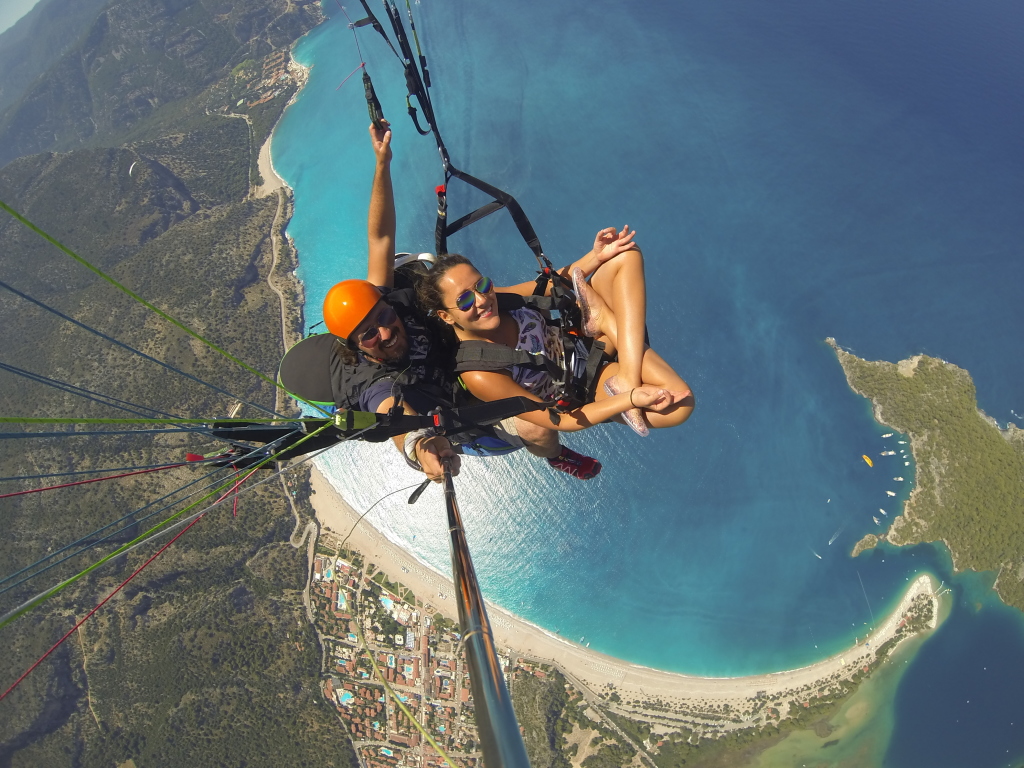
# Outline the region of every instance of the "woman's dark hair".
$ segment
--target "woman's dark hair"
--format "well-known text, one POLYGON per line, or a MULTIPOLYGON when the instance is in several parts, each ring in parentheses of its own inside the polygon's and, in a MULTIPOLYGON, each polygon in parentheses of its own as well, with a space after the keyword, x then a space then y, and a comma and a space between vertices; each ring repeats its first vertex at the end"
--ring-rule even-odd
POLYGON ((464 264, 473 266, 468 258, 460 254, 450 253, 439 256, 433 267, 417 283, 417 301, 421 309, 425 312, 431 312, 435 313, 439 310, 446 309, 439 285, 440 281, 450 269, 457 265, 464 264))

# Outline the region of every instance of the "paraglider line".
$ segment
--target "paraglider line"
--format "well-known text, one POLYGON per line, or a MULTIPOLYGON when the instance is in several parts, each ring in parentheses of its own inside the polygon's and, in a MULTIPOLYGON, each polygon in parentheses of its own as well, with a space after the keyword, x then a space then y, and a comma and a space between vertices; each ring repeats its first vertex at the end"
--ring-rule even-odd
MULTIPOLYGON (((65 557, 38 570, 15 583, 0 590, 0 596, 50 569, 104 542, 122 532, 140 524, 192 496, 222 482, 221 480, 216 480, 182 498, 165 505, 117 530, 111 532, 101 538, 91 542, 65 557)), ((221 467, 168 493, 161 497, 82 537, 76 541, 0 580, 0 585, 19 575, 46 562, 73 547, 136 515, 146 509, 180 492, 193 485, 213 476, 221 469, 227 467, 221 467)), ((253 449, 250 453, 236 457, 239 461, 250 457, 282 441, 283 437, 261 448, 253 449)), ((202 464, 202 462, 186 462, 190 465, 202 464)), ((235 507, 237 511, 237 497, 235 507)), ((214 461, 217 457, 209 460, 214 461)))
POLYGON ((348 27, 352 32, 355 42, 358 54, 361 62, 360 67, 365 65, 358 40, 358 36, 355 31, 355 25, 347 13, 345 7, 341 5, 340 0, 335 0, 336 3, 341 10, 348 22, 348 27))
POLYGON ((10 440, 40 438, 67 438, 71 437, 122 436, 148 434, 162 434, 185 433, 196 434, 198 429, 185 427, 175 427, 177 428, 122 430, 69 431, 51 432, 0 432, 0 439, 10 440))
POLYGON ((361 62, 359 66, 358 66, 347 76, 343 80, 336 88, 336 91, 340 89, 349 79, 361 69, 365 68, 365 62, 361 62))
POLYGON ((370 511, 383 501, 389 497, 420 485, 420 483, 416 483, 390 492, 381 497, 363 513, 359 517, 355 522, 352 527, 339 546, 339 549, 343 548, 345 544, 351 536, 357 526, 370 511))
MULTIPOLYGON (((1 280, 0 286, 27 301, 113 344, 156 364, 216 391, 233 399, 277 417, 282 417, 278 413, 261 405, 247 401, 233 395, 225 390, 153 357, 93 328, 18 290, 1 280)), ((0 207, 4 206, 0 200, 0 207)))
POLYGON ((174 417, 172 414, 117 398, 44 376, 0 362, 0 370, 4 370, 54 388, 64 392, 77 395, 86 399, 140 416, 152 414, 174 417))
POLYGON ((188 465, 190 462, 171 464, 99 478, 95 478, 73 482, 10 493, 0 495, 0 499, 36 493, 63 488, 123 478, 141 474, 145 474, 188 465))
POLYGON ((101 544, 111 538, 135 526, 140 524, 179 503, 223 481, 216 480, 131 522, 124 526, 107 534, 101 538, 89 541, 94 537, 136 515, 148 508, 177 494, 191 486, 211 477, 227 467, 221 467, 174 490, 140 508, 131 511, 117 520, 111 522, 31 564, 24 567, 0 580, 1 585, 33 568, 42 565, 72 548, 84 543, 85 545, 74 552, 41 568, 15 583, 0 589, 1 595, 40 575, 48 570, 101 544))
POLYGON ((872 626, 874 628, 875 621, 871 607, 863 583, 860 573, 856 571, 865 600, 866 603, 869 610, 869 614, 871 618, 872 626))
MULTIPOLYGON (((228 482, 173 515, 83 570, 17 607, 0 618, 0 629, 29 610, 36 607, 75 582, 107 562, 123 554, 140 543, 150 538, 192 509, 219 492, 226 489, 233 481, 228 482)), ((330 421, 319 429, 305 436, 290 447, 295 447, 317 435, 332 425, 330 421)), ((257 469, 274 460, 277 455, 276 453, 260 461, 253 469, 257 469)), ((254 488, 280 474, 281 470, 249 488, 254 488)), ((361 430, 348 439, 353 439, 369 429, 361 430)), ((215 506, 220 502, 215 502, 211 506, 215 506)))
MULTIPOLYGON (((46 479, 51 478, 75 476, 105 472, 113 472, 130 471, 148 469, 162 466, 164 465, 138 465, 132 466, 86 470, 81 470, 57 473, 31 475, 0 477, 0 482, 4 482, 35 479, 46 479)), ((190 464, 201 464, 201 462, 187 462, 190 464)))
POLYGON ((75 261, 168 322, 272 386, 280 389, 293 398, 310 406, 319 411, 324 412, 322 408, 292 393, 279 383, 212 342, 169 314, 161 310, 97 267, 20 214, 1 200, 0 207, 21 223, 75 261))
POLYGON ((105 604, 118 593, 145 568, 201 519, 202 515, 200 515, 162 547, 99 603, 92 609, 70 630, 20 676, 11 686, 0 695, 0 702, 5 698, 64 642, 80 627, 105 604))

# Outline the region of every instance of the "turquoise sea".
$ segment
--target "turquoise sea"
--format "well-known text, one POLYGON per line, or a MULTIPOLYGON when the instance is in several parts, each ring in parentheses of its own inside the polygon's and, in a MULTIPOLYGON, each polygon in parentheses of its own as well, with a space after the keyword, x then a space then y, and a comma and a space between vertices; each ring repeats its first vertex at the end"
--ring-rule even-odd
MULTIPOLYGON (((892 519, 913 487, 914 467, 880 452, 906 448, 872 419, 869 403, 850 392, 825 336, 869 359, 897 360, 923 351, 970 370, 984 410, 1003 424, 1024 412, 1023 357, 1024 145, 1018 140, 1024 117, 1024 61, 1016 54, 1022 11, 1008 0, 879 2, 622 2, 435 3, 412 6, 435 86, 432 93, 442 132, 456 165, 515 194, 530 216, 549 256, 560 266, 586 251, 599 227, 635 226, 647 260, 651 342, 682 374, 697 394, 697 411, 684 427, 642 439, 613 424, 565 440, 604 461, 604 473, 588 484, 557 475, 528 456, 466 461, 458 487, 477 569, 488 597, 529 620, 597 650, 652 667, 716 676, 743 675, 801 666, 844 648, 893 607, 912 575, 928 570, 954 589, 950 618, 907 662, 890 689, 891 727, 875 751, 886 766, 1000 766, 1024 758, 1023 620, 991 596, 992 575, 952 576, 949 555, 939 547, 883 548, 852 560, 853 542, 892 519)), ((296 214, 288 230, 300 251, 308 324, 317 323, 323 294, 336 280, 365 274, 365 221, 373 163, 359 77, 337 87, 361 60, 337 4, 323 6, 330 18, 296 46, 296 58, 313 68, 308 85, 281 121, 272 143, 275 166, 296 192, 296 214)), ((406 116, 401 68, 378 35, 363 28, 360 49, 393 125, 400 248, 432 250, 435 187, 443 178, 432 140, 418 136, 406 116)), ((365 509, 386 493, 418 482, 389 446, 353 445, 331 452, 330 473, 356 508, 365 509)), ((399 492, 369 513, 374 524, 440 570, 449 570, 441 494, 434 488, 413 508, 399 492)), ((498 282, 527 280, 536 264, 507 219, 495 215, 453 238, 450 247, 471 256, 498 282)), ((477 198, 454 189, 451 209, 466 210, 477 198)))

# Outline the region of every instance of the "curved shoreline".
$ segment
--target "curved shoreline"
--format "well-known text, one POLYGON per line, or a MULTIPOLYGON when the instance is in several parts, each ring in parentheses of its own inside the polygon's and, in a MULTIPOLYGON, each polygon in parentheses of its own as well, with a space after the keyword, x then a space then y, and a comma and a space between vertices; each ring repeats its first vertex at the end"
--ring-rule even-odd
MULTIPOLYGON (((488 602, 488 610, 496 645, 510 655, 554 664, 570 677, 596 692, 612 685, 627 698, 655 699, 685 711, 698 702, 705 707, 727 704, 740 712, 756 699, 795 695, 811 698, 817 689, 851 677, 876 660, 876 649, 894 636, 913 600, 920 595, 929 595, 933 603, 931 629, 936 625, 938 609, 933 576, 923 573, 914 580, 895 609, 866 640, 821 661, 800 668, 751 676, 712 678, 660 670, 628 662, 575 644, 488 602)), ((458 621, 452 581, 429 568, 364 521, 357 523, 358 515, 316 467, 310 479, 315 494, 311 500, 322 526, 344 536, 355 526, 348 544, 395 579, 401 581, 426 603, 429 610, 458 621)))
POLYGON ((271 145, 278 127, 289 107, 293 105, 307 83, 311 67, 304 66, 295 60, 289 48, 289 57, 288 68, 296 78, 297 87, 282 111, 259 151, 258 160, 259 173, 263 180, 263 184, 255 188, 253 195, 258 198, 267 197, 282 188, 288 189, 289 193, 293 192, 292 188, 277 172, 272 159, 271 145))

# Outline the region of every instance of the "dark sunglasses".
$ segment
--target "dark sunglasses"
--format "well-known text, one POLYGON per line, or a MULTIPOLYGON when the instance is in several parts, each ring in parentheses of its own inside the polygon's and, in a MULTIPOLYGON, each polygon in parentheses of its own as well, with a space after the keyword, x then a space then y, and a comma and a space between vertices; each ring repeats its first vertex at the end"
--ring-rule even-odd
POLYGON ((366 347, 375 347, 380 338, 380 327, 385 326, 391 326, 398 318, 397 314, 391 306, 386 305, 378 314, 371 327, 370 327, 357 337, 357 343, 366 347))
POLYGON ((493 281, 488 277, 481 277, 479 281, 471 288, 459 294, 456 298, 456 304, 454 308, 464 312, 468 311, 474 306, 477 293, 482 296, 490 293, 493 288, 493 281))

